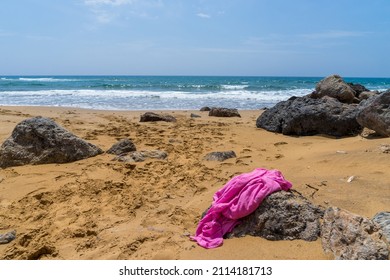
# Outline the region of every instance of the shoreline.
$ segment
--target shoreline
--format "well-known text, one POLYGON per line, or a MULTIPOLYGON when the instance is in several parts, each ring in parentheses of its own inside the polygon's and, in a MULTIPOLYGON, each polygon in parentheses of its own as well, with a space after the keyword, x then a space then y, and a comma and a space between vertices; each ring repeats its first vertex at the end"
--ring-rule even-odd
POLYGON ((0 169, 0 215, 3 220, 0 233, 13 229, 17 230, 17 239, 9 244, 0 246, 0 258, 20 259, 31 255, 43 248, 47 249, 46 253, 38 256, 43 259, 304 259, 333 259, 323 253, 320 240, 309 242, 299 240, 289 241, 270 241, 257 237, 232 238, 225 241, 221 248, 208 250, 201 248, 189 240, 188 235, 194 233, 201 214, 210 205, 213 194, 235 175, 251 171, 258 167, 280 170, 288 181, 293 182, 293 188, 301 193, 313 203, 324 207, 335 206, 371 219, 377 212, 387 211, 390 204, 388 165, 389 154, 381 152, 379 148, 381 144, 390 144, 389 138, 366 138, 361 135, 337 139, 320 135, 300 137, 280 135, 256 128, 255 123, 262 110, 238 110, 243 118, 227 118, 209 117, 207 112, 196 110, 128 110, 124 111, 98 110, 62 107, 0 106, 0 143, 9 137, 16 124, 27 118, 39 115, 52 118, 59 124, 76 135, 100 147, 105 151, 122 138, 131 138, 139 150, 159 149, 168 152, 168 160, 152 160, 131 164, 112 161, 113 155, 104 154, 71 163, 61 164, 30 165, 0 169), (169 113, 178 118, 177 123, 139 123, 139 114, 147 111, 169 113), (223 162, 209 162, 202 159, 207 152, 231 150, 236 151, 237 157, 223 162), (199 114, 201 118, 190 118, 191 113, 199 114), (27 238, 31 240, 23 246, 19 243, 27 238), (355 176, 352 182, 347 181, 351 176, 355 176))

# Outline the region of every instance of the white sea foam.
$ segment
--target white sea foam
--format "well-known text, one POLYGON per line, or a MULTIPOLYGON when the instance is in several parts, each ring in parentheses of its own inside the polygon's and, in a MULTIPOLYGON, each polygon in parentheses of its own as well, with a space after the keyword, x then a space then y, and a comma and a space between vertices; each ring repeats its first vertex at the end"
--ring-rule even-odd
POLYGON ((76 81, 80 81, 78 80, 66 79, 56 78, 52 78, 46 77, 48 78, 19 78, 16 80, 27 82, 59 82, 76 81))
POLYGON ((248 85, 221 85, 222 90, 223 89, 230 90, 235 90, 244 89, 248 87, 248 85))

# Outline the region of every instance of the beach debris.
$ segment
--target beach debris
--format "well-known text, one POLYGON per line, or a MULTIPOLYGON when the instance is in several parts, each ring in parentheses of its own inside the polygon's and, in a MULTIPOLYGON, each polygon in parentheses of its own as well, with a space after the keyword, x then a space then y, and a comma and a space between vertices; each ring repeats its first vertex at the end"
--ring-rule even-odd
POLYGON ((351 183, 355 178, 355 176, 350 176, 347 180, 348 183, 351 183))
POLYGON ((307 199, 299 193, 295 191, 287 192, 276 192, 265 198, 257 209, 251 214, 241 219, 240 224, 233 229, 232 233, 228 235, 228 238, 246 236, 244 235, 259 236, 271 240, 289 240, 300 239, 308 241, 313 241, 318 239, 320 235, 320 219, 322 218, 324 211, 321 207, 314 205, 307 199))
POLYGON ((136 147, 132 141, 130 139, 126 138, 121 140, 116 143, 108 150, 107 151, 108 154, 113 154, 118 155, 134 151, 136 151, 136 147))
POLYGON ((378 95, 363 102, 359 106, 359 111, 357 116, 357 120, 360 125, 368 128, 374 130, 378 134, 382 136, 389 137, 390 135, 390 106, 389 108, 390 100, 390 90, 386 90, 388 91, 383 92, 378 95))
POLYGON ((205 155, 204 160, 211 161, 224 161, 230 158, 234 158, 237 157, 234 151, 224 151, 220 152, 212 152, 205 155))
POLYGON ((337 150, 336 153, 341 154, 347 154, 347 152, 343 150, 337 150))
POLYGON ((389 245, 390 247, 390 212, 379 212, 374 216, 372 220, 379 225, 387 242, 389 245))
POLYGON ((288 100, 277 103, 275 106, 264 112, 259 116, 256 122, 256 126, 267 130, 273 132, 281 133, 287 135, 298 135, 302 136, 307 135, 323 134, 338 137, 354 135, 358 134, 363 128, 356 122, 356 116, 358 111, 356 104, 344 104, 333 98, 329 97, 324 97, 319 99, 315 99, 308 97, 293 97, 288 100))
POLYGON ((9 243, 15 239, 16 237, 16 231, 14 230, 12 231, 4 234, 0 234, 0 244, 5 244, 9 243))
POLYGON ((202 111, 210 111, 211 109, 211 108, 206 106, 204 107, 203 107, 199 110, 202 111))
POLYGON ((0 167, 4 168, 14 166, 29 164, 67 163, 95 156, 104 152, 100 148, 76 136, 60 126, 51 119, 42 117, 34 117, 23 121, 16 125, 11 135, 2 145, 0 149, 0 167))
POLYGON ((239 114, 237 109, 224 108, 220 107, 213 107, 209 112, 209 116, 222 117, 241 117, 241 115, 239 114))
POLYGON ((165 151, 155 150, 143 150, 139 151, 136 151, 124 154, 119 155, 112 160, 123 162, 142 162, 149 158, 156 159, 165 160, 168 156, 168 155, 165 151))
POLYGON ((147 112, 143 114, 142 114, 140 118, 140 122, 155 122, 159 121, 170 122, 176 122, 176 118, 170 115, 166 115, 158 114, 151 112, 147 112))
POLYGON ((383 233, 377 224, 366 218, 335 207, 329 207, 325 212, 321 229, 322 241, 323 250, 327 253, 332 253, 336 259, 343 260, 387 260, 389 256, 389 251, 386 243, 381 238, 383 233))
POLYGON ((349 83, 348 85, 339 75, 331 75, 321 80, 316 86, 315 91, 311 94, 311 98, 320 98, 326 96, 328 96, 336 99, 343 103, 354 103, 359 101, 356 97, 356 93, 349 83))

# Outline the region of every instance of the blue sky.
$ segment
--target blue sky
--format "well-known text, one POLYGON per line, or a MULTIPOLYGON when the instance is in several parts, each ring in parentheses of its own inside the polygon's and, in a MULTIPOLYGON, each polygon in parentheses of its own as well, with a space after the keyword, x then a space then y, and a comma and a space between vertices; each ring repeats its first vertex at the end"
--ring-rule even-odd
POLYGON ((0 75, 190 75, 325 76, 335 73, 345 76, 366 77, 390 77, 390 0, 355 1, 351 0, 194 0, 2 0, 0 12, 0 75))

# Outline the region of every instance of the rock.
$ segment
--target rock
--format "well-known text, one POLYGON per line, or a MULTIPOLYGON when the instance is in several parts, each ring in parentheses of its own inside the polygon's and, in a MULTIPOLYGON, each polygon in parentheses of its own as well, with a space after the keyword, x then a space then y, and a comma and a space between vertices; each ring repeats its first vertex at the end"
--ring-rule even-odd
POLYGON ((158 159, 162 159, 160 160, 166 159, 168 155, 165 151, 155 150, 144 150, 140 151, 136 151, 125 154, 122 154, 118 156, 113 159, 114 160, 122 162, 140 162, 144 161, 149 158, 158 159))
POLYGON ((285 240, 302 239, 308 241, 315 241, 320 235, 320 220, 323 214, 323 210, 312 204, 305 198, 301 195, 294 192, 279 191, 272 194, 265 198, 257 209, 251 214, 243 218, 238 226, 237 225, 227 237, 239 237, 247 235, 258 236, 271 240, 285 240))
POLYGON ((315 91, 311 95, 312 98, 320 98, 326 96, 332 97, 337 99, 341 102, 346 103, 351 103, 355 102, 356 94, 352 87, 345 82, 343 80, 339 75, 332 75, 325 78, 319 82, 316 86, 315 91))
POLYGON ((199 110, 202 111, 210 111, 211 109, 211 108, 206 106, 204 107, 203 107, 199 110))
POLYGON ((323 222, 321 230, 322 234, 322 244, 323 248, 326 253, 332 253, 336 259, 355 260, 387 260, 389 256, 389 252, 386 243, 381 238, 382 233, 378 226, 375 223, 368 219, 351 213, 345 210, 334 207, 331 207, 326 210, 323 218, 323 222))
POLYGON ((147 112, 140 116, 140 122, 154 122, 159 121, 172 122, 176 122, 176 118, 170 115, 164 115, 158 114, 151 112, 147 112))
POLYGON ((95 156, 104 152, 100 148, 81 139, 63 128, 50 119, 41 117, 34 117, 20 122, 14 129, 11 136, 3 143, 0 149, 0 167, 4 168, 12 166, 18 166, 28 164, 67 163, 95 156))
POLYGON ((0 244, 5 244, 9 243, 15 239, 16 237, 16 231, 14 230, 12 231, 4 234, 0 234, 0 244))
POLYGON ((356 120, 358 110, 356 104, 344 104, 333 98, 325 97, 318 99, 314 99, 307 97, 293 97, 288 100, 280 102, 273 107, 262 113, 258 118, 256 122, 256 126, 272 132, 282 133, 286 135, 307 135, 324 134, 337 137, 355 135, 359 133, 362 129, 356 120))
POLYGON ((126 138, 125 138, 116 143, 108 150, 107 151, 108 154, 113 154, 118 155, 134 151, 136 151, 136 148, 134 144, 130 139, 126 138))
POLYGON ((360 94, 363 92, 369 92, 371 91, 364 86, 360 84, 348 83, 347 83, 353 90, 355 92, 355 96, 358 97, 360 97, 360 94))
POLYGON ((382 231, 387 243, 388 243, 390 247, 390 212, 380 212, 376 214, 372 220, 376 223, 378 224, 382 231))
POLYGON ((390 89, 380 94, 361 103, 357 117, 358 123, 364 127, 366 127, 375 131, 380 135, 385 136, 390 136, 390 89))
MULTIPOLYGON (((379 150, 383 153, 390 153, 390 145, 388 144, 382 144, 379 146, 379 150)), ((1 178, 0 180, 1 182, 1 178)))
POLYGON ((196 114, 191 113, 190 117, 193 118, 201 118, 201 116, 196 114))
POLYGON ((233 151, 225 151, 221 152, 212 152, 205 155, 204 159, 208 161, 222 161, 226 160, 230 158, 235 158, 236 156, 235 152, 233 151))
POLYGON ((237 109, 221 108, 217 107, 213 107, 209 112, 209 116, 222 117, 241 117, 237 109))
POLYGON ((360 93, 359 98, 360 101, 368 99, 372 97, 374 97, 378 95, 380 93, 377 91, 365 91, 360 93))

